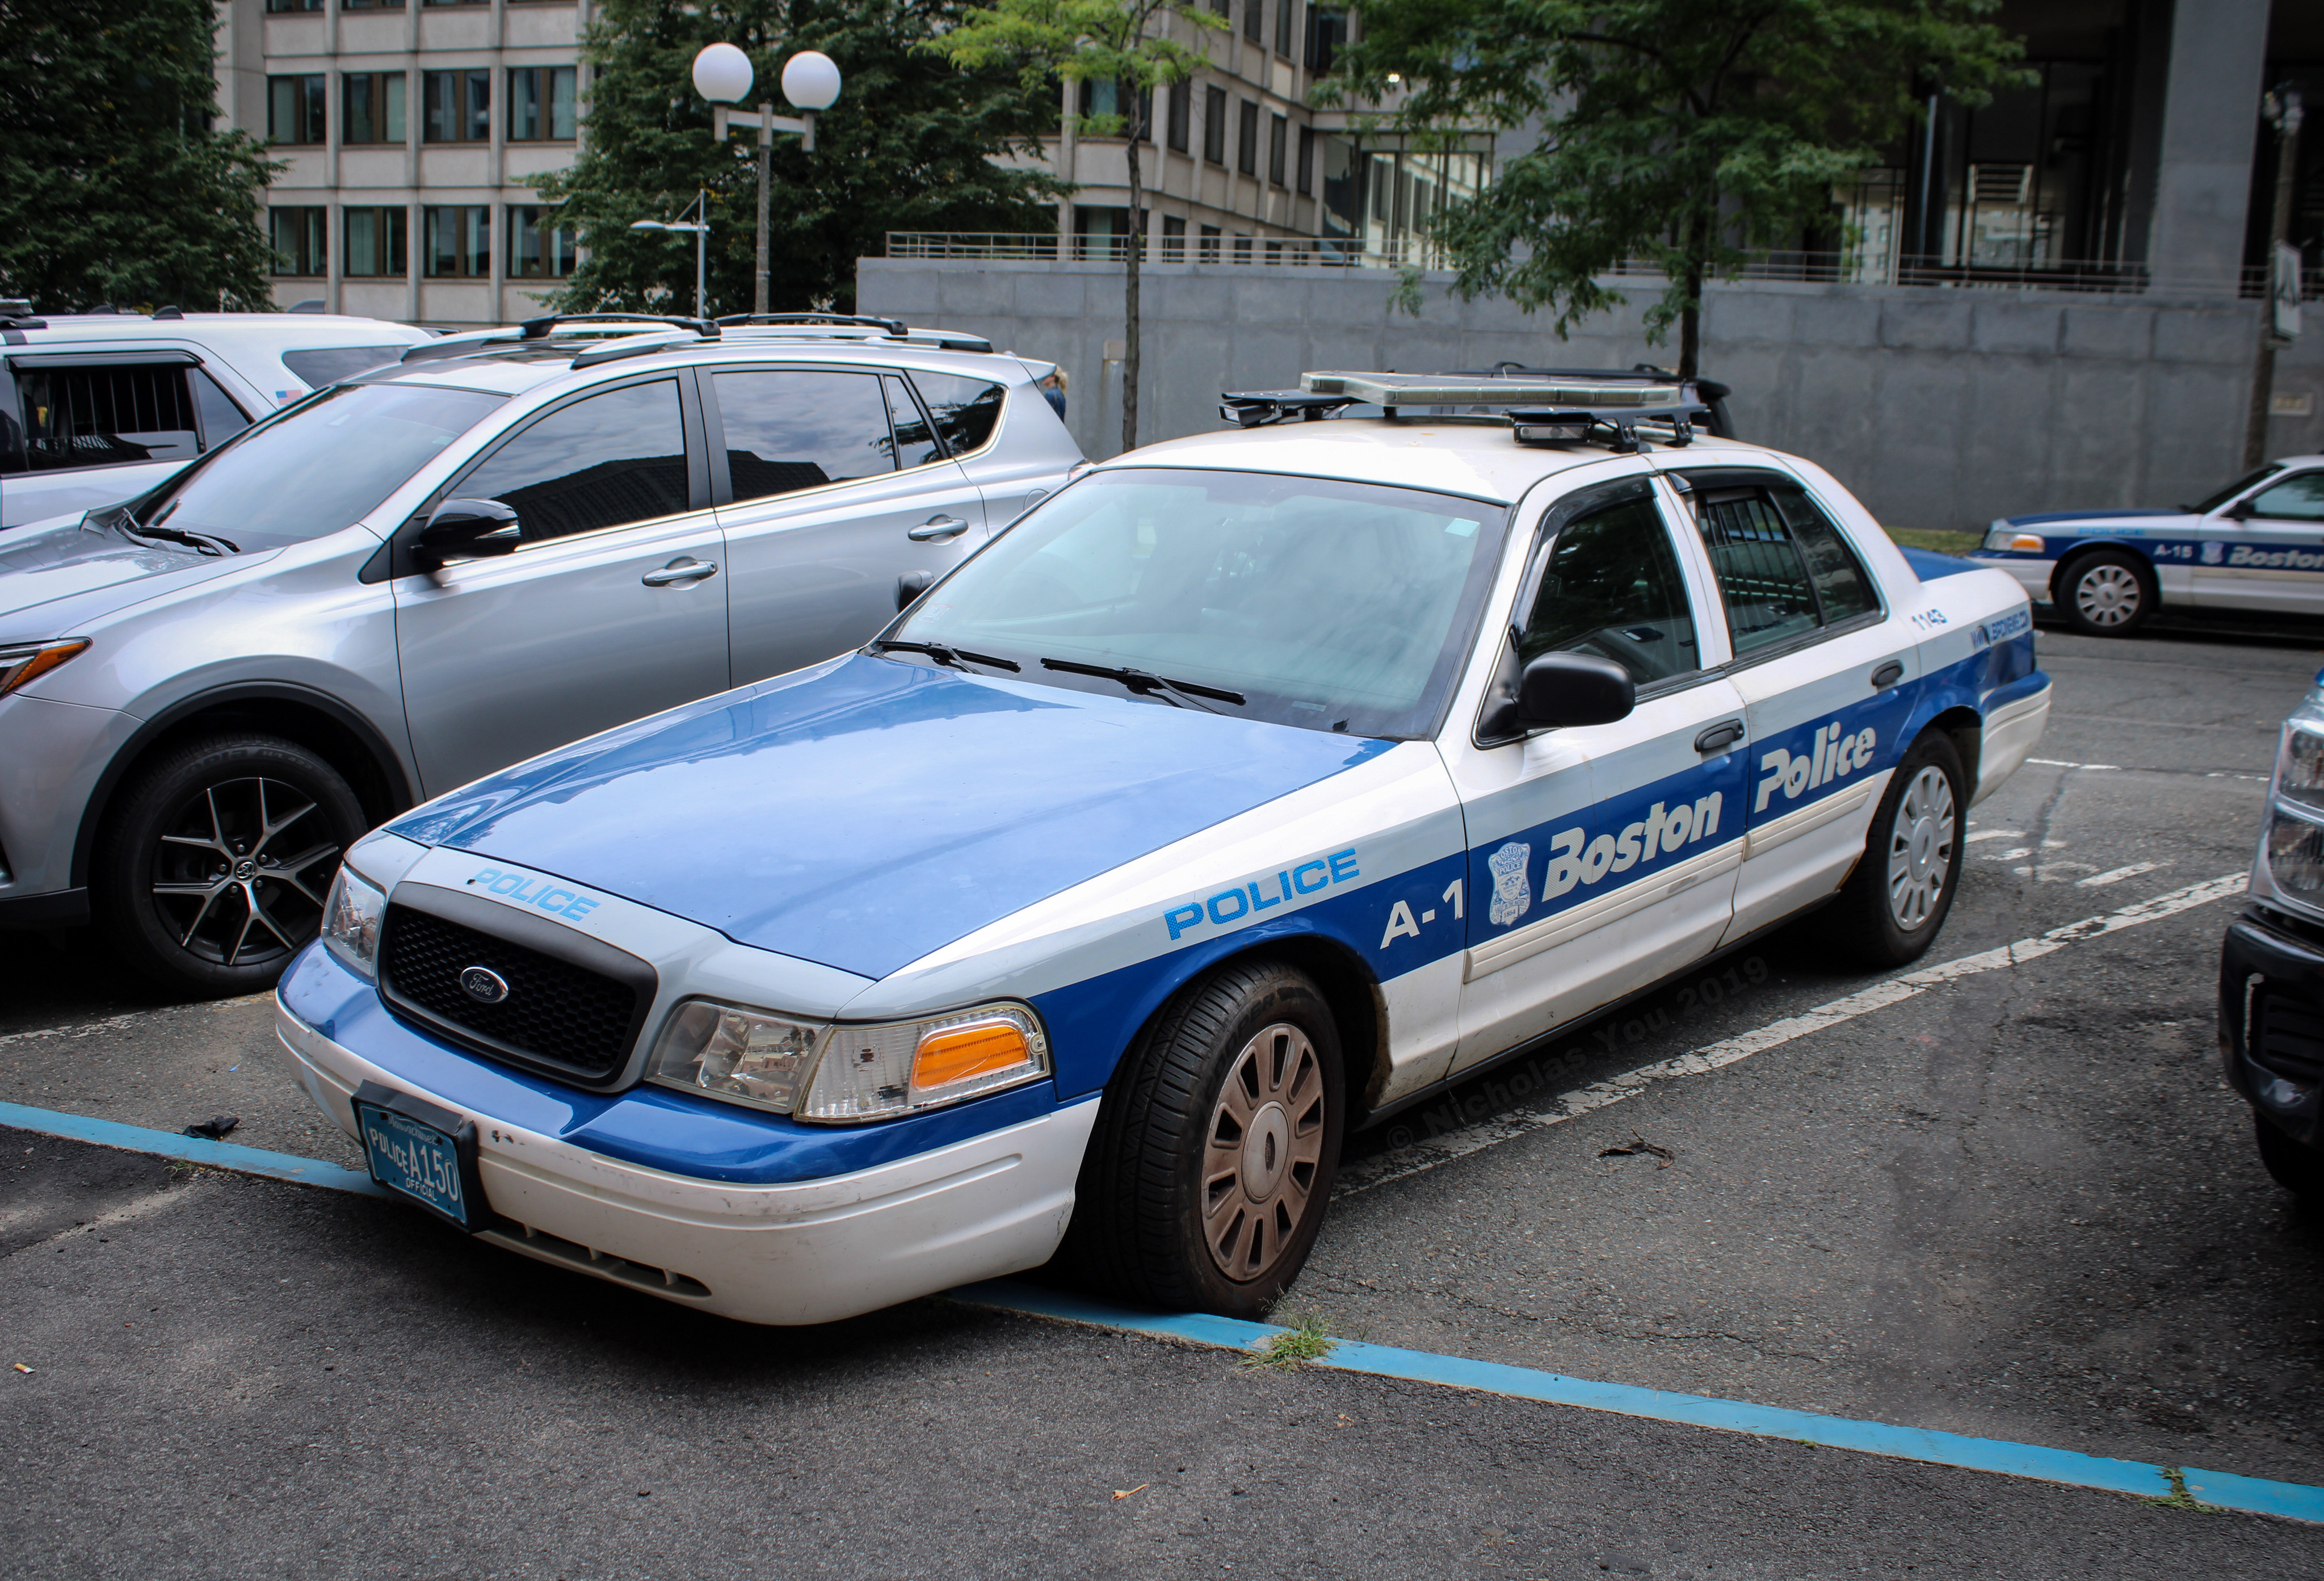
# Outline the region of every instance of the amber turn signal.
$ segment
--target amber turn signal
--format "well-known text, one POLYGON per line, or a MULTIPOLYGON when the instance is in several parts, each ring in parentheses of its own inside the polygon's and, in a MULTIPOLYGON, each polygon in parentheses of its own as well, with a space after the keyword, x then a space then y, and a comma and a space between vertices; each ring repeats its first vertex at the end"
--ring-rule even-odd
POLYGON ((1029 1061, 1033 1056, 1023 1029, 1012 1020, 996 1018, 948 1026, 929 1032, 918 1045, 911 1078, 914 1088, 923 1090, 1000 1072, 1029 1061))

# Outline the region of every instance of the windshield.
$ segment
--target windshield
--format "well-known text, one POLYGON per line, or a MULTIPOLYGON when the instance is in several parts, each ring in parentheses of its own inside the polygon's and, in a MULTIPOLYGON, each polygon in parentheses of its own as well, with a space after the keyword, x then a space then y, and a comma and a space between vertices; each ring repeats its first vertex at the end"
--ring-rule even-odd
POLYGON ((2246 475, 2193 505, 2185 508, 2191 513, 2207 514, 2225 505, 2246 491, 2282 469, 2279 464, 2270 464, 2246 475))
POLYGON ((138 504, 135 515, 139 524, 223 538, 245 551, 277 548, 335 532, 362 519, 420 467, 506 399, 490 393, 385 384, 337 387, 245 431, 138 504))
POLYGON ((958 570, 890 634, 891 639, 1015 661, 1026 681, 1144 696, 1155 702, 1373 737, 1412 738, 1433 734, 1498 561, 1508 513, 1503 506, 1418 490, 1237 472, 1139 468, 1094 474, 1027 516, 958 570), (1132 670, 1205 689, 1187 695, 1045 667, 1043 661, 1132 670))

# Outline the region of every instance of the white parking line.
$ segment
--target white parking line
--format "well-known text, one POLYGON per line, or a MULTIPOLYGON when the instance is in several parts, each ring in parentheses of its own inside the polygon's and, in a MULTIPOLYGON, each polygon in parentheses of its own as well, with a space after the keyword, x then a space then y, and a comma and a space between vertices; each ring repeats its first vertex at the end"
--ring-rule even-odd
MULTIPOLYGON (((2035 759, 2030 757, 2023 761, 2029 766, 2056 767, 2097 772, 2123 772, 2174 774, 2189 774, 2193 772, 2177 770, 2126 768, 2122 765, 2035 759)), ((2264 783, 2269 781, 2270 775, 2217 771, 2201 772, 2199 777, 2245 781, 2264 783)))
POLYGON ((2032 961, 2070 944, 2155 920, 2243 892, 2247 875, 2239 871, 2165 893, 2103 915, 2069 923, 2028 938, 1933 966, 1908 972, 1822 1005, 1675 1058, 1640 1068, 1558 1097, 1551 1109, 1508 1117, 1410 1143, 1359 1161, 1343 1170, 1333 1196, 1347 1197, 1421 1172, 1637 1096, 1658 1081, 1702 1075, 1967 976, 2032 961))
POLYGON ((2146 862, 2130 864, 2094 874, 2077 881, 2078 887, 2101 887, 2154 870, 2161 864, 2152 862, 2146 862))

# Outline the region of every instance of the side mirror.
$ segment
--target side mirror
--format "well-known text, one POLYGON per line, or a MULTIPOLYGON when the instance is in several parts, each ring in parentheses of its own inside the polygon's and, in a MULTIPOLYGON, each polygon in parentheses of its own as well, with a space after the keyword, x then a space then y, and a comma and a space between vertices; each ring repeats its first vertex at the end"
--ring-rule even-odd
POLYGON ((899 577, 896 597, 896 606, 899 613, 906 609, 932 586, 936 579, 936 573, 927 570, 916 570, 899 577))
POLYGON ((2218 513, 2221 519, 2240 522, 2249 520, 2251 513, 2247 502, 2229 506, 2218 513))
POLYGON ((1536 657, 1525 666, 1517 691, 1516 723, 1525 730, 1605 724, 1626 718, 1636 707, 1635 684, 1628 671, 1612 660, 1568 652, 1550 652, 1536 657))
POLYGON ((513 553, 522 541, 517 512, 503 502, 491 499, 454 498, 439 505, 411 542, 412 559, 424 570, 434 572, 454 559, 488 558, 513 553))

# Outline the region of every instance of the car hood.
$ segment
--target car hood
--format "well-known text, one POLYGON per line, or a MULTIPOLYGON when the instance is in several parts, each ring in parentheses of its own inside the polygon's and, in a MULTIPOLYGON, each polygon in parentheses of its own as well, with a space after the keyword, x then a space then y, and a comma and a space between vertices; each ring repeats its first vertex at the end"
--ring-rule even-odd
POLYGON ((2091 512, 2057 512, 2031 513, 2000 518, 2000 522, 2014 527, 2037 528, 2069 523, 2087 523, 2097 526, 2135 520, 2143 522, 2159 517, 2192 517, 2190 513, 2171 508, 2137 508, 2091 512))
POLYGON ((72 634, 73 628, 127 605, 180 588, 195 586, 272 557, 272 553, 212 556, 171 543, 136 543, 108 529, 86 525, 82 516, 73 514, 12 529, 0 537, 0 641, 41 641, 72 634))
POLYGON ((878 979, 992 921, 1139 856, 1390 750, 1388 744, 854 654, 840 661, 657 717, 477 781, 396 821, 393 833, 549 873, 697 921, 742 943, 878 979))

